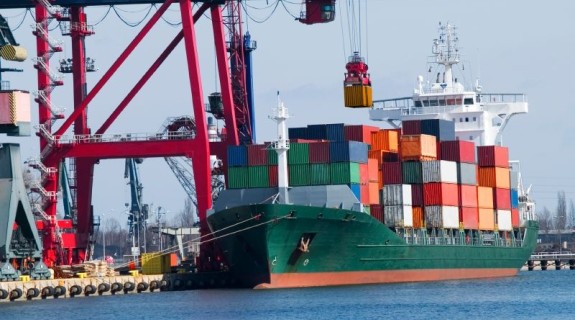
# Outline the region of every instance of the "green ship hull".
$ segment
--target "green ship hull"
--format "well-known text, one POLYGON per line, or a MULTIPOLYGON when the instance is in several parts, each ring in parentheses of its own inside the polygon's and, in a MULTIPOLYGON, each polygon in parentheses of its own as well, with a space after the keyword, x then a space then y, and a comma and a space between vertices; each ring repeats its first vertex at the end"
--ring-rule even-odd
POLYGON ((255 288, 282 288, 425 281, 515 276, 535 248, 538 226, 536 221, 527 221, 524 227, 513 230, 511 238, 500 238, 498 233, 487 235, 477 232, 471 237, 467 237, 453 229, 449 235, 434 231, 430 237, 429 230, 408 230, 394 231, 368 214, 351 210, 298 205, 274 204, 253 204, 221 210, 209 216, 208 221, 218 245, 226 259, 227 266, 239 284, 244 287, 255 288))

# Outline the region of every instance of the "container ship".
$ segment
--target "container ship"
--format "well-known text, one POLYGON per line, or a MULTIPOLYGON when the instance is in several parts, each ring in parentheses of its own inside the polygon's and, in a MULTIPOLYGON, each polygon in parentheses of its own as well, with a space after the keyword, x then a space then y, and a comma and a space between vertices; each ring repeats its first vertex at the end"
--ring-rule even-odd
POLYGON ((279 103, 274 119, 278 122, 278 140, 271 143, 229 147, 227 162, 227 189, 221 192, 208 219, 212 234, 232 275, 241 286, 251 288, 283 288, 388 283, 515 276, 535 248, 538 230, 533 203, 523 189, 517 163, 509 161, 509 149, 501 144, 501 133, 511 116, 529 111, 523 94, 484 94, 477 83, 473 90, 466 90, 453 74, 453 67, 460 61, 455 28, 448 24, 440 26, 440 37, 433 42, 433 65, 439 68, 433 81, 425 82, 420 75, 412 97, 375 101, 369 112, 371 120, 387 121, 387 129, 367 125, 323 124, 287 129, 288 110, 279 103))

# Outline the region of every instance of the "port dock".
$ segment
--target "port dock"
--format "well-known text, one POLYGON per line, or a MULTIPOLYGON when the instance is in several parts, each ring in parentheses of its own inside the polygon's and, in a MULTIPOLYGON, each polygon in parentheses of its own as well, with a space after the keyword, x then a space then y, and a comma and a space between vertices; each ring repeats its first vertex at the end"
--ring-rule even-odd
POLYGON ((565 268, 569 268, 571 270, 575 270, 575 254, 570 252, 565 253, 559 252, 553 252, 551 253, 543 253, 535 254, 531 255, 529 259, 526 264, 526 268, 530 271, 537 270, 546 270, 550 268, 557 270, 561 270, 565 268))

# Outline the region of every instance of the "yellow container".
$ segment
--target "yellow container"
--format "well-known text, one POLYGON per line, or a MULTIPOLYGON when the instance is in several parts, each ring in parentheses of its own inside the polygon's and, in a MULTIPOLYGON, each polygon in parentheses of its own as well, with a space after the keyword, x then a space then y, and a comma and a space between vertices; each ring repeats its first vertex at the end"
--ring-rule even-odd
POLYGON ((345 107, 352 108, 369 108, 373 105, 372 94, 372 87, 365 85, 354 85, 350 86, 344 86, 344 95, 345 107))
POLYGON ((399 143, 399 136, 397 131, 387 129, 383 129, 376 132, 372 132, 371 136, 372 142, 371 147, 372 145, 372 150, 379 150, 391 152, 397 152, 399 143))
POLYGON ((170 265, 170 254, 147 253, 143 253, 141 257, 142 265, 141 269, 143 274, 161 274, 169 272, 171 268, 170 265))

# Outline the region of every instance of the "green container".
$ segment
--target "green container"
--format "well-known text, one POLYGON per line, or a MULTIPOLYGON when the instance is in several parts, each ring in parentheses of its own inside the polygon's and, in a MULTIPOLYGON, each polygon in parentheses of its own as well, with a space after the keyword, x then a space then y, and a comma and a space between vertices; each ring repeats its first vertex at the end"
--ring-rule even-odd
POLYGON ((267 150, 268 160, 268 165, 277 165, 278 163, 278 158, 277 151, 274 149, 269 149, 267 150))
POLYGON ((292 186, 310 186, 310 168, 309 164, 293 164, 288 166, 289 176, 289 184, 292 186))
POLYGON ((268 166, 249 166, 248 169, 248 188, 264 188, 269 187, 269 173, 268 166))
POLYGON ((288 164, 308 164, 309 162, 309 148, 307 143, 292 143, 290 144, 290 148, 288 151, 288 164))
POLYGON ((405 162, 402 162, 402 171, 403 183, 408 184, 419 184, 423 183, 422 167, 422 163, 418 161, 409 161, 405 162))
POLYGON ((227 184, 229 189, 248 188, 249 183, 248 174, 248 167, 228 167, 228 177, 227 175, 228 180, 227 184))
POLYGON ((331 184, 341 184, 356 183, 360 183, 360 171, 358 163, 348 162, 339 162, 337 163, 331 163, 330 176, 331 174, 331 184))
POLYGON ((329 185, 331 182, 330 168, 330 164, 326 163, 319 163, 317 164, 310 164, 310 175, 311 173, 310 182, 311 185, 329 185))
POLYGON ((363 210, 366 214, 370 215, 371 214, 370 211, 371 207, 370 206, 366 204, 365 206, 364 204, 363 210))

